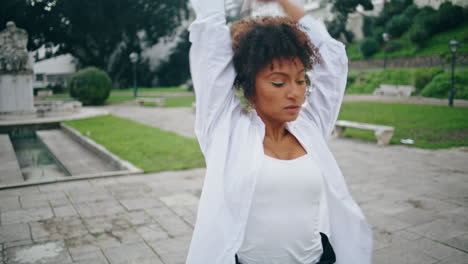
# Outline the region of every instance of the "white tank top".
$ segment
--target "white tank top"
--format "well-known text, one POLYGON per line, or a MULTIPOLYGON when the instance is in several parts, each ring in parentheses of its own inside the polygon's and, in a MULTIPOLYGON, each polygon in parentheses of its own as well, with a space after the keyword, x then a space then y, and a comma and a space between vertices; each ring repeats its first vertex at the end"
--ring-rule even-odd
POLYGON ((280 160, 265 155, 259 172, 247 223, 244 240, 237 254, 242 264, 295 264, 312 264, 318 262, 323 252, 319 228, 328 234, 328 217, 326 213, 326 202, 323 190, 323 181, 321 171, 311 156, 307 154, 292 160, 280 160))

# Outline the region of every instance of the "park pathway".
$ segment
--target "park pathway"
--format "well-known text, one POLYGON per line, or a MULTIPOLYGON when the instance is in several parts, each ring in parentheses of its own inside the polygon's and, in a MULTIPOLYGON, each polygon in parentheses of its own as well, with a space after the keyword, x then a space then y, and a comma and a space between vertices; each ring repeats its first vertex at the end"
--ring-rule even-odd
POLYGON ((139 106, 133 102, 125 102, 127 103, 110 105, 103 107, 110 113, 117 116, 133 120, 143 124, 160 128, 164 130, 172 131, 187 137, 195 137, 194 128, 195 116, 191 108, 172 108, 150 107, 145 107, 139 106))
MULTIPOLYGON (((205 168, 173 172, 168 172, 85 180, 5 190, 0 190, 0 264, 50 263, 61 264, 73 263, 90 264, 156 263, 173 264, 184 263, 195 221, 199 195, 202 187, 205 168)), ((353 196, 360 205, 374 229, 374 264, 464 264, 468 260, 468 147, 433 151, 401 146, 378 146, 372 143, 349 139, 331 139, 330 146, 338 161, 353 196)), ((139 122, 173 131, 186 136, 193 136, 193 114, 189 108, 172 109, 141 107, 123 104, 118 106, 105 106, 112 114, 135 120, 139 122)))

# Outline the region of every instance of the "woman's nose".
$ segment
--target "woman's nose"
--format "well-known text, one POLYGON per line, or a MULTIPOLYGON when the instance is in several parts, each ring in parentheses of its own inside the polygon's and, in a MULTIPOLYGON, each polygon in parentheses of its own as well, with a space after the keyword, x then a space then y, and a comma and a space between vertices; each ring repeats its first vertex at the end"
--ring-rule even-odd
POLYGON ((288 98, 295 99, 301 96, 302 95, 301 91, 302 89, 301 85, 300 85, 295 82, 293 82, 290 86, 288 90, 288 95, 287 93, 288 98))

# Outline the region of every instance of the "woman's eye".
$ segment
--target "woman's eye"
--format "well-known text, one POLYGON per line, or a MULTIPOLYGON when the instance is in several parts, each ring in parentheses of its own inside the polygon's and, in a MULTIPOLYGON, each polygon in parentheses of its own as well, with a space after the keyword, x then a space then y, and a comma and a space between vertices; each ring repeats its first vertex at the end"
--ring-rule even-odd
POLYGON ((300 85, 302 85, 306 83, 306 80, 297 80, 296 83, 300 85))
POLYGON ((271 82, 274 86, 278 87, 282 87, 284 84, 284 82, 271 82))

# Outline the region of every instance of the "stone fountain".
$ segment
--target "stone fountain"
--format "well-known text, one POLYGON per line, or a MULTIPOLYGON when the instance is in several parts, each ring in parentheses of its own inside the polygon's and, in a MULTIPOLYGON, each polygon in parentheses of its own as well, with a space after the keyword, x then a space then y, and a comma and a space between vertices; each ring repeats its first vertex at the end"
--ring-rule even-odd
POLYGON ((32 59, 27 50, 28 35, 26 31, 16 27, 15 23, 8 21, 6 29, 0 32, 0 189, 61 181, 117 175, 139 173, 143 172, 126 161, 122 160, 97 143, 83 135, 78 131, 62 122, 66 120, 81 119, 108 114, 107 109, 92 107, 81 107, 81 103, 77 101, 51 100, 34 98, 33 92, 34 74, 32 64, 32 59))
POLYGON ((36 110, 34 106, 33 93, 33 86, 34 76, 32 64, 32 60, 29 55, 26 48, 28 39, 28 35, 26 31, 16 27, 15 23, 10 21, 6 24, 6 29, 0 32, 0 119, 30 118, 36 116, 36 110))
POLYGON ((10 21, 6 23, 6 29, 0 32, 0 120, 21 120, 45 117, 69 115, 78 113, 81 108, 81 102, 75 102, 38 100, 34 101, 33 90, 34 74, 33 70, 32 59, 27 50, 28 34, 25 30, 17 27, 14 22, 10 21))

